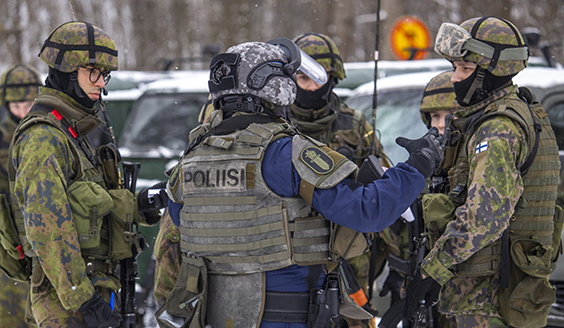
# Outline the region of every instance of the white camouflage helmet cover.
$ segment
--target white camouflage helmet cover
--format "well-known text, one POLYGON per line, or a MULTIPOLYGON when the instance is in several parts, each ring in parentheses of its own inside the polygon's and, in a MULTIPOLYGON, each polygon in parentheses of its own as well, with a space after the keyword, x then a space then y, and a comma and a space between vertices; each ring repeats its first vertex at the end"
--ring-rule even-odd
POLYGON ((230 77, 231 66, 227 63, 221 63, 210 68, 210 91, 214 102, 220 97, 228 95, 253 95, 273 104, 279 106, 285 106, 290 105, 294 102, 297 90, 295 80, 295 74, 287 75, 282 69, 279 74, 268 76, 266 81, 262 81, 263 86, 260 88, 253 87, 248 85, 250 75, 254 69, 259 68, 263 64, 267 62, 277 62, 283 65, 288 64, 288 60, 282 50, 278 47, 274 45, 262 42, 247 42, 229 48, 225 53, 239 55, 238 61, 236 67, 235 87, 218 91, 212 91, 211 85, 218 85, 224 77, 230 77))

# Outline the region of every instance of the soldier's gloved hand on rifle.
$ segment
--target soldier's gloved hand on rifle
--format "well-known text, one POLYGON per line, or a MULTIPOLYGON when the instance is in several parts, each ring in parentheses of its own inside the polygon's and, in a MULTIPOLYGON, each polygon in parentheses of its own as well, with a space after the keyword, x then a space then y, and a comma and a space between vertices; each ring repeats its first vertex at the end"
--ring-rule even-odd
POLYGON ((444 159, 444 147, 443 136, 439 134, 438 129, 433 127, 422 137, 414 140, 401 137, 396 138, 396 143, 406 149, 410 155, 408 159, 405 163, 415 168, 426 178, 430 177, 434 171, 444 159))
POLYGON ((162 181, 150 187, 141 189, 137 196, 138 204, 138 208, 140 212, 144 214, 148 224, 153 224, 159 221, 160 216, 151 214, 163 208, 167 207, 169 198, 166 192, 166 181, 162 181))
POLYGON ((108 303, 104 301, 98 291, 96 291, 90 300, 86 302, 77 310, 83 313, 83 321, 87 327, 103 327, 118 326, 122 318, 119 314, 113 311, 108 303))
POLYGON ((417 321, 417 318, 413 318, 421 306, 421 301, 425 300, 425 306, 429 307, 439 300, 438 299, 441 285, 432 278, 431 277, 423 278, 420 268, 417 268, 412 281, 408 284, 406 294, 406 304, 404 310, 404 318, 413 319, 417 321))
POLYGON ((401 289, 404 281, 404 277, 402 277, 400 273, 394 270, 390 270, 388 275, 379 294, 380 297, 385 297, 391 291, 391 304, 395 303, 401 299, 401 289))

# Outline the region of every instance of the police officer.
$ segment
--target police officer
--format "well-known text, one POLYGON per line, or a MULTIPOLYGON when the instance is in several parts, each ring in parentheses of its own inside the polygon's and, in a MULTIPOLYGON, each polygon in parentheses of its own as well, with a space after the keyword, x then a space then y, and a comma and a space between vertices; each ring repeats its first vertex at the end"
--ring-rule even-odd
MULTIPOLYGON (((42 85, 37 70, 31 66, 18 64, 10 67, 0 76, 0 109, 3 115, 0 124, 0 193, 9 200, 10 191, 9 187, 8 166, 9 145, 14 131, 18 123, 29 111, 34 100, 38 94, 38 87, 42 85)), ((27 282, 13 280, 0 271, 0 318, 1 316, 0 327, 28 327, 25 321, 25 306, 29 286, 27 282)), ((0 245, 0 257, 9 256, 0 245)))
POLYGON ((119 157, 116 146, 104 145, 95 151, 84 137, 100 124, 95 105, 110 77, 110 72, 119 68, 115 43, 109 35, 98 27, 86 22, 67 22, 54 29, 44 43, 39 56, 49 67, 49 74, 29 114, 20 122, 14 134, 12 157, 15 170, 14 193, 23 215, 26 239, 22 238, 23 249, 28 256, 33 256, 33 266, 31 278, 31 308, 39 327, 106 327, 119 325, 120 315, 113 311, 109 303, 112 294, 120 288, 120 280, 115 275, 116 263, 133 255, 132 246, 138 247, 135 231, 135 224, 155 224, 160 219, 158 209, 165 206, 166 196, 160 193, 150 199, 148 189, 142 189, 137 196, 127 189, 121 188, 117 168, 119 157))
MULTIPOLYGON (((465 108, 455 113, 457 117, 450 125, 451 132, 446 136, 446 148, 443 166, 449 168, 449 200, 442 203, 443 213, 451 218, 407 289, 407 318, 417 317, 420 301, 435 302, 440 292, 439 312, 456 319, 457 327, 545 327, 548 309, 554 298, 554 290, 547 279, 559 245, 560 231, 554 232, 555 201, 559 170, 558 149, 552 129, 540 104, 533 102, 530 91, 512 85, 512 77, 527 66, 528 50, 518 29, 510 22, 504 19, 489 16, 470 19, 459 25, 444 22, 439 30, 435 45, 436 51, 452 62, 454 69, 453 81, 457 102, 465 108), (553 243, 553 233, 558 235, 553 243)), ((440 212, 440 203, 423 204, 423 211, 440 212)))
MULTIPOLYGON (((328 82, 322 85, 318 84, 303 73, 298 72, 296 78, 297 91, 295 103, 290 106, 290 120, 298 126, 301 132, 326 144, 334 150, 342 154, 359 166, 361 166, 365 158, 371 153, 377 156, 381 162, 382 166, 389 167, 389 163, 378 140, 376 139, 376 149, 372 150, 373 131, 363 112, 355 110, 342 103, 333 90, 340 80, 345 79, 345 72, 342 59, 336 45, 332 39, 325 35, 317 33, 306 33, 298 36, 293 40, 301 50, 313 58, 324 67, 328 75, 328 82)), ((368 276, 370 256, 370 251, 349 260, 351 266, 365 295, 368 295, 368 276)), ((369 324, 366 320, 362 321, 347 319, 349 326, 368 328, 369 324)), ((358 302, 362 305, 367 304, 367 297, 359 297, 358 302)))
MULTIPOLYGON (((166 310, 171 314, 188 317, 194 327, 203 327, 206 323, 214 327, 304 327, 317 321, 320 326, 328 327, 330 318, 338 315, 338 278, 330 271, 340 256, 348 256, 341 247, 352 238, 336 233, 342 231, 374 232, 384 229, 402 213, 423 189, 425 176, 431 173, 442 152, 434 135, 428 134, 417 140, 400 139, 399 143, 407 147, 411 154, 408 161, 388 170, 382 179, 363 185, 352 179, 358 167, 338 153, 316 140, 296 132, 285 118, 285 107, 295 102, 295 71, 309 72, 300 63, 295 44, 272 39, 271 43, 249 42, 229 48, 226 53, 217 55, 211 62, 209 87, 216 109, 209 125, 203 125, 190 132, 190 143, 168 182, 167 190, 173 201, 168 204, 172 219, 179 223, 181 233, 182 265, 176 285, 167 300, 166 310)), ((319 71, 314 69, 310 76, 320 77, 319 71)), ((361 251, 368 245, 362 236, 357 242, 365 241, 361 251)), ((311 64, 311 58, 303 57, 303 62, 311 64)))

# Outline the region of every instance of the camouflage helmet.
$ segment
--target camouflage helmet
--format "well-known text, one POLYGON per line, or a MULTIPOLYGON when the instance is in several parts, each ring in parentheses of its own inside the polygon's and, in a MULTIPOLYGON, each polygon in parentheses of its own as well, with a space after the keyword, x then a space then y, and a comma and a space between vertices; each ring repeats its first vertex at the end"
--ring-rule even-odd
POLYGON ((10 102, 32 101, 38 96, 38 87, 42 85, 39 74, 36 69, 28 65, 13 65, 4 72, 0 78, 0 106, 10 102))
POLYGON ((431 79, 425 88, 424 91, 421 103, 420 110, 421 117, 424 123, 428 126, 430 125, 430 113, 442 110, 458 110, 462 108, 457 102, 453 84, 451 78, 455 72, 452 71, 448 71, 441 73, 431 79))
POLYGON ((274 45, 262 42, 249 42, 230 47, 225 53, 214 56, 210 64, 210 79, 208 84, 215 108, 223 107, 218 104, 218 100, 230 95, 247 95, 257 97, 275 106, 285 106, 290 105, 295 101, 296 93, 295 74, 285 69, 288 61, 282 49, 274 45))
POLYGON ((329 74, 340 80, 345 79, 345 72, 343 62, 336 44, 328 36, 318 33, 306 33, 298 36, 293 40, 298 46, 303 51, 314 59, 324 67, 329 74))
POLYGON ((44 43, 38 56, 52 68, 65 73, 75 72, 80 67, 91 66, 104 69, 109 71, 118 69, 118 54, 116 46, 113 40, 108 34, 98 27, 86 22, 67 22, 54 29, 44 43))
POLYGON ((435 44, 435 51, 450 61, 466 61, 475 63, 495 76, 506 76, 515 74, 527 67, 528 57, 528 48, 525 44, 522 36, 518 30, 510 21, 496 17, 487 16, 469 19, 458 26, 451 23, 443 23, 438 31, 435 44))

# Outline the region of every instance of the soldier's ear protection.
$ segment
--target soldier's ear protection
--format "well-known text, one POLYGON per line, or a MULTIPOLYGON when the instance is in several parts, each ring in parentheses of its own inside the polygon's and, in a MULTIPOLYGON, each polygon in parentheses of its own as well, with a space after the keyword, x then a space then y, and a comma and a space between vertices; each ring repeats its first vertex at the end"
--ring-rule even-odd
POLYGON ((224 53, 215 56, 210 63, 210 78, 208 82, 208 85, 210 92, 217 92, 237 88, 238 80, 238 64, 240 60, 240 54, 224 53))

